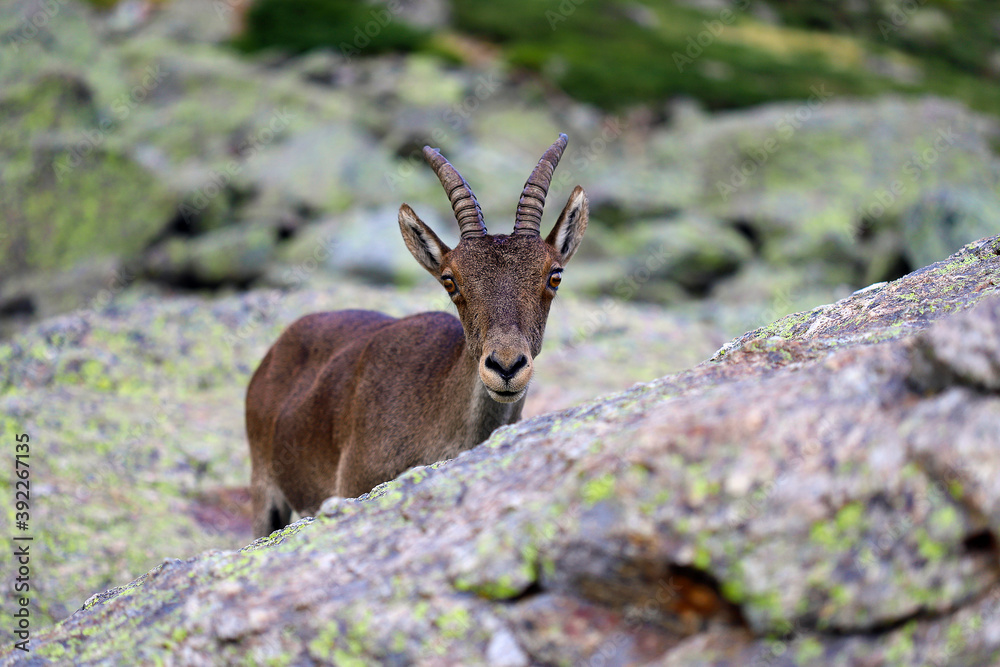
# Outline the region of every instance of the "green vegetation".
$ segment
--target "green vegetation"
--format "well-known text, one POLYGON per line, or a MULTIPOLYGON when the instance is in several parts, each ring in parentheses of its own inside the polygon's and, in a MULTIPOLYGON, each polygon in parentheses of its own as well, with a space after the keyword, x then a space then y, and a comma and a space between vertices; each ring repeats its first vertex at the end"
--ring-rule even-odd
MULTIPOLYGON (((867 96, 887 91, 955 97, 978 109, 993 111, 1000 103, 1000 90, 989 64, 1000 43, 987 18, 998 10, 981 0, 959 3, 929 0, 910 14, 896 5, 847 10, 837 2, 801 3, 783 0, 772 4, 781 22, 774 24, 761 21, 751 4, 735 2, 730 10, 708 12, 670 2, 626 2, 622 0, 511 0, 502 4, 476 0, 452 0, 453 29, 499 45, 501 56, 509 65, 542 74, 574 98, 613 110, 682 95, 696 98, 709 108, 737 108, 779 99, 808 99, 817 89, 836 95, 867 96)), ((341 0, 258 0, 247 14, 247 29, 236 45, 249 52, 272 47, 295 53, 326 47, 353 57, 396 51, 440 51, 440 44, 399 17, 396 3, 368 5, 341 0)))
POLYGON ((609 110, 684 94, 697 98, 710 108, 739 107, 777 99, 810 97, 813 86, 823 86, 835 93, 874 93, 883 86, 877 77, 843 65, 833 56, 837 49, 856 49, 847 39, 824 48, 805 48, 794 54, 760 47, 756 43, 795 35, 763 25, 736 12, 725 15, 728 22, 696 10, 664 3, 641 5, 607 0, 576 5, 553 1, 517 0, 499 5, 473 0, 455 1, 455 20, 460 30, 503 43, 510 63, 550 75, 571 96, 609 110))
POLYGON ((704 12, 667 2, 634 3, 611 0, 585 2, 517 0, 499 5, 477 0, 454 0, 454 16, 458 29, 503 44, 509 62, 547 74, 572 96, 610 110, 678 95, 694 96, 710 108, 740 107, 777 99, 805 99, 817 88, 840 94, 865 96, 887 90, 948 95, 962 99, 973 107, 992 111, 1000 100, 1000 86, 983 84, 982 75, 991 54, 1000 46, 985 17, 996 10, 982 2, 936 3, 932 15, 914 17, 893 15, 891 6, 878 16, 844 11, 839 3, 777 2, 783 25, 777 26, 758 21, 750 7, 740 11, 738 2, 730 12, 704 12), (895 75, 882 74, 882 70, 897 70, 895 75))
POLYGON ((356 55, 373 55, 386 52, 418 50, 425 41, 424 34, 398 18, 399 3, 370 4, 344 0, 260 0, 252 5, 246 16, 246 30, 235 46, 247 52, 276 47, 296 54, 316 48, 330 48, 350 57, 356 55))

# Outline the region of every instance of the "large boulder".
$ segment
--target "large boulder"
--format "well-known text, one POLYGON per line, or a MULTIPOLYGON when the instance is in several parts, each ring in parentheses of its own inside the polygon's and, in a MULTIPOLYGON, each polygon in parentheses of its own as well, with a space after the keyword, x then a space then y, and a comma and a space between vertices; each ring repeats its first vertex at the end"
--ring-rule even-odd
POLYGON ((96 256, 134 256, 171 221, 180 200, 157 177, 127 152, 114 147, 109 141, 111 127, 103 121, 90 84, 72 72, 49 72, 0 93, 0 112, 6 121, 0 135, 4 140, 0 155, 0 218, 5 222, 0 244, 0 277, 35 270, 48 270, 69 267, 96 256))
MULTIPOLYGON (((608 664, 994 664, 1000 649, 1000 485, 996 429, 1000 412, 1000 297, 995 282, 1000 266, 1000 236, 971 244, 955 255, 896 281, 862 290, 843 301, 780 320, 731 342, 709 362, 621 393, 500 429, 487 442, 452 461, 415 469, 357 499, 330 499, 319 513, 240 550, 210 552, 185 560, 170 559, 128 585, 96 595, 66 621, 33 634, 31 647, 36 661, 100 664, 176 661, 183 664, 262 663, 578 664, 590 660, 608 664)), ((44 375, 45 363, 18 354, 9 381, 44 375)), ((19 657, 6 641, 5 661, 19 657)))

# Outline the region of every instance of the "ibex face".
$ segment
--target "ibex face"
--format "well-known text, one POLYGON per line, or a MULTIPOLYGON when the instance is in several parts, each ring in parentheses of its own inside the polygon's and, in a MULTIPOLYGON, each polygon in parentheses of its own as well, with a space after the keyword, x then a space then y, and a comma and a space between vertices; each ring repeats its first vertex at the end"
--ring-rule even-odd
POLYGON ((539 354, 550 306, 559 286, 563 269, 578 247, 588 223, 588 202, 582 187, 575 188, 551 233, 543 240, 539 232, 542 210, 553 171, 567 143, 566 135, 562 135, 545 153, 525 185, 518 208, 513 234, 488 235, 480 208, 468 184, 438 151, 425 146, 424 155, 436 172, 450 198, 461 229, 461 240, 454 249, 450 248, 405 204, 400 208, 399 223, 404 240, 416 260, 440 282, 456 305, 464 330, 467 350, 478 362, 479 377, 493 400, 502 403, 514 403, 524 396, 533 373, 533 359, 539 354))
POLYGON ((523 189, 512 235, 488 235, 478 203, 467 183, 437 151, 425 147, 424 154, 445 187, 461 230, 461 241, 451 249, 404 203, 398 217, 404 240, 417 261, 441 283, 457 307, 460 321, 445 313, 419 313, 397 319, 374 311, 352 310, 309 314, 292 323, 271 347, 251 379, 246 398, 246 424, 252 464, 251 485, 255 533, 260 537, 287 524, 293 509, 304 514, 315 513, 328 496, 356 497, 414 466, 450 458, 479 444, 501 425, 514 423, 520 418, 535 356, 540 352, 547 316, 564 268, 581 241, 588 222, 587 198, 580 186, 574 190, 551 233, 543 240, 539 231, 543 205, 553 171, 565 147, 567 139, 563 134, 541 159, 523 189))

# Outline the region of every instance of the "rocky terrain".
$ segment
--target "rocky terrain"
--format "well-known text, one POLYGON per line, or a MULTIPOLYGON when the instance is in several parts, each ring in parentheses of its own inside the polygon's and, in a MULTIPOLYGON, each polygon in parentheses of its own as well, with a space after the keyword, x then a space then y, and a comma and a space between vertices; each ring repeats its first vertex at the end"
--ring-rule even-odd
MULTIPOLYGON (((486 443, 454 460, 412 470, 358 499, 331 499, 319 514, 238 550, 210 551, 182 560, 170 558, 132 583, 91 597, 71 618, 34 636, 32 663, 119 664, 444 664, 991 665, 1000 657, 1000 451, 995 447, 1000 413, 1000 238, 992 236, 894 282, 873 285, 841 301, 778 320, 724 345, 713 359, 683 372, 498 430, 486 443)), ((26 407, 4 422, 4 432, 42 425, 37 393, 57 401, 75 390, 56 378, 71 371, 75 348, 100 362, 114 334, 67 317, 34 332, 38 351, 7 345, 4 408, 26 407), (53 370, 40 352, 60 344, 67 369, 53 370)), ((156 350, 158 325, 148 339, 132 334, 115 354, 148 387, 134 389, 135 406, 149 405, 162 380, 140 373, 156 350)), ((141 443, 155 443, 142 456, 156 457, 155 441, 186 422, 176 406, 141 443)), ((140 302, 131 306, 164 328, 181 315, 176 303, 153 308, 140 302)), ((201 384, 200 411, 214 411, 211 369, 177 379, 201 384)), ((126 398, 116 374, 78 367, 80 388, 111 383, 126 398)), ((82 420, 96 440, 108 419, 92 414, 82 420)), ((206 348, 192 342, 186 353, 197 359, 206 348)), ((194 531, 222 525, 215 516, 194 531)), ((232 316, 220 303, 213 316, 232 316)), ((48 466, 62 460, 47 450, 48 466)))
MULTIPOLYGON (((32 437, 32 625, 35 663, 128 664, 370 664, 995 664, 1000 643, 997 543, 998 305, 1000 14, 991 3, 869 3, 727 2, 402 0, 388 4, 329 0, 13 0, 0 3, 0 442, 25 432, 32 437), (250 374, 280 331, 299 315, 325 309, 373 307, 395 315, 452 308, 399 239, 395 212, 407 201, 451 244, 458 238, 444 192, 419 155, 424 143, 440 147, 473 186, 493 233, 509 227, 525 176, 559 131, 570 135, 543 227, 577 182, 589 192, 592 222, 553 309, 523 421, 455 460, 413 471, 364 498, 329 502, 322 515, 250 546, 243 396, 250 374)), ((0 561, 0 579, 11 581, 10 559, 0 561)))

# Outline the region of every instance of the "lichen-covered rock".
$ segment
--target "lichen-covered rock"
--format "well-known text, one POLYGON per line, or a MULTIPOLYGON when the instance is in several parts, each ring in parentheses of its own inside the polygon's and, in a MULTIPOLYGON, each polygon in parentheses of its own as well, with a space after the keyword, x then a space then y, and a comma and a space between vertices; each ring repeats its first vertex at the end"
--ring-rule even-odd
POLYGON ((819 89, 812 98, 796 103, 779 103, 714 118, 674 132, 659 132, 648 147, 663 166, 637 179, 677 179, 680 170, 696 189, 695 204, 726 220, 742 222, 758 237, 761 254, 774 266, 819 262, 825 283, 864 284, 864 280, 879 280, 887 268, 871 266, 879 262, 905 260, 913 269, 940 260, 976 238, 992 233, 1000 211, 993 181, 998 161, 991 146, 999 130, 995 121, 949 101, 932 98, 910 100, 888 97, 868 102, 845 102, 819 89))
POLYGON ((171 220, 178 202, 175 196, 147 169, 126 152, 108 146, 108 128, 95 102, 93 88, 81 77, 69 71, 45 73, 14 86, 5 87, 0 95, 0 113, 6 118, 0 134, 0 217, 4 222, 4 231, 0 236, 0 275, 5 276, 28 271, 67 268, 96 256, 115 257, 135 255, 171 220))
MULTIPOLYGON (((615 395, 499 429, 486 443, 448 462, 415 469, 357 499, 331 499, 320 513, 237 551, 210 552, 185 561, 169 560, 129 585, 96 595, 69 619, 34 636, 33 655, 40 663, 114 664, 177 660, 185 664, 455 663, 566 664, 600 660, 612 664, 991 665, 1000 657, 1000 451, 995 447, 1000 401, 996 388, 1000 237, 973 243, 954 256, 886 285, 874 286, 832 305, 764 327, 729 344, 710 362, 615 395)), ((47 382, 44 363, 20 356, 12 366, 19 381, 47 382)))

